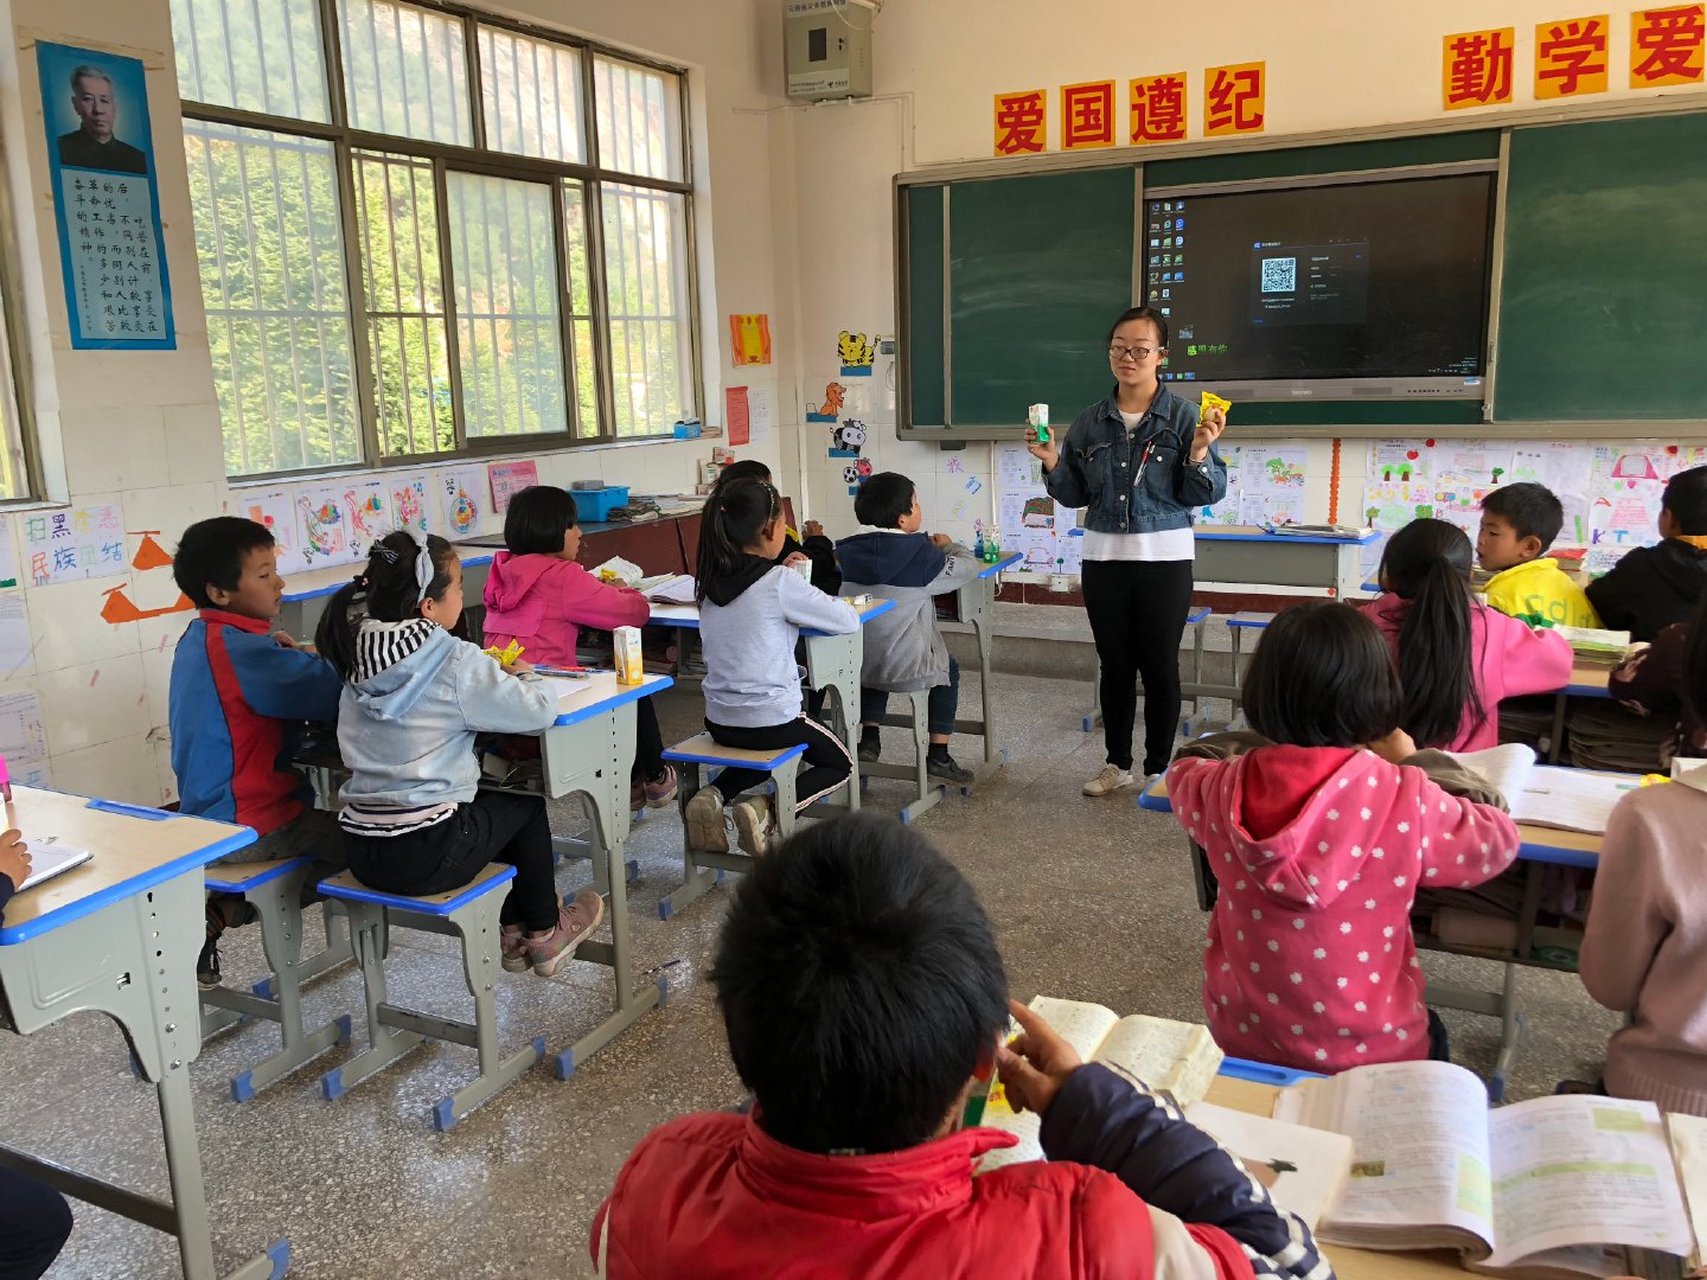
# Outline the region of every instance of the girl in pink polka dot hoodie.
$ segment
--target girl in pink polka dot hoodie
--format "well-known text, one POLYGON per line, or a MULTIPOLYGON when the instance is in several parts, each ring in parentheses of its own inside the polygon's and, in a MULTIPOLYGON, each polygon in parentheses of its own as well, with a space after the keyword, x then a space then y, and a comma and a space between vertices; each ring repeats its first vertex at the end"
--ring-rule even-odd
POLYGON ((1267 628, 1243 684, 1243 704, 1260 747, 1226 759, 1227 742, 1210 739, 1186 748, 1167 771, 1174 816, 1207 855, 1220 888, 1206 944, 1204 998, 1208 1025, 1224 1052, 1261 1061, 1330 1073, 1359 1064, 1430 1057, 1429 1015, 1409 917, 1418 888, 1466 888, 1485 882, 1511 865, 1520 842, 1513 822, 1499 805, 1447 790, 1426 769, 1458 788, 1478 792, 1474 776, 1437 752, 1418 752, 1398 724, 1402 694, 1388 646, 1371 622, 1349 605, 1322 602, 1288 609, 1267 628))

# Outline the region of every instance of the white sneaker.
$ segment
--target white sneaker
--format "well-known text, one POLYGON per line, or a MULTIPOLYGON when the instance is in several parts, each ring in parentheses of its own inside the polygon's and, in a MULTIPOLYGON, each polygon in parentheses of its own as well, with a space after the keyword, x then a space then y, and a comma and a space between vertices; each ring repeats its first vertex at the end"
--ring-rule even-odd
POLYGON ((1108 795, 1133 784, 1134 776, 1130 771, 1121 769, 1111 764, 1106 764, 1098 774, 1083 785, 1082 790, 1084 795, 1094 797, 1108 795))
POLYGON ((768 853, 777 828, 769 798, 762 796, 740 801, 730 807, 740 848, 752 856, 761 857, 768 853))
POLYGON ((706 786, 697 791, 686 803, 683 814, 689 846, 694 849, 720 853, 727 852, 729 847, 724 822, 724 802, 721 792, 714 786, 706 786))

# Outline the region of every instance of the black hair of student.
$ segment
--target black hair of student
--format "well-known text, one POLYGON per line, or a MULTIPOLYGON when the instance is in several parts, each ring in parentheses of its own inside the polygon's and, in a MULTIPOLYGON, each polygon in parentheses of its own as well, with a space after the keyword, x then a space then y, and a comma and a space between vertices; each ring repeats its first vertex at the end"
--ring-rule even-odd
POLYGON ((243 517, 219 516, 197 521, 187 528, 179 541, 173 560, 173 575, 178 588, 200 609, 214 607, 207 594, 209 584, 229 592, 236 589, 247 556, 254 550, 274 547, 276 538, 266 526, 243 517))
POLYGON ((1459 527, 1438 519, 1417 519, 1390 537, 1381 562, 1381 574, 1392 590, 1409 603, 1400 626, 1397 649, 1403 705, 1399 723, 1420 747, 1442 747, 1456 738, 1467 706, 1476 725, 1486 721, 1486 713, 1475 685, 1470 574, 1473 551, 1468 536, 1459 527))
POLYGON ((1520 539, 1534 537, 1540 540, 1542 554, 1549 549, 1561 530, 1564 516, 1562 504, 1549 488, 1538 483, 1523 482, 1503 486, 1488 493, 1481 504, 1482 511, 1507 521, 1520 539))
POLYGON ((703 508, 696 565, 696 599, 703 604, 706 583, 733 570, 747 553, 744 548, 757 542, 764 526, 771 521, 782 519, 783 509, 780 494, 767 482, 749 478, 738 478, 715 485, 703 508))
POLYGON ((1167 318, 1157 309, 1147 305, 1133 306, 1121 314, 1112 324, 1105 344, 1112 344, 1116 331, 1123 325, 1134 320, 1147 320, 1156 327, 1159 347, 1166 348, 1169 340, 1169 323, 1167 318))
POLYGON ((578 524, 577 510, 571 495, 559 486, 529 486, 514 494, 505 513, 504 538, 507 549, 514 555, 535 554, 556 555, 562 552, 565 532, 578 524))
MULTIPOLYGON (((411 533, 399 531, 388 534, 371 545, 366 564, 351 581, 336 592, 326 606, 315 635, 319 654, 332 664, 342 678, 348 680, 356 664, 355 638, 363 616, 394 623, 417 616, 422 598, 415 573, 420 541, 411 533)), ((425 539, 435 570, 425 592, 428 599, 441 599, 448 587, 459 556, 451 543, 431 533, 425 539)))
POLYGON ((1380 741, 1400 723, 1403 693, 1389 644, 1362 610, 1346 603, 1323 601, 1297 605, 1278 614, 1263 632, 1242 683, 1241 697, 1251 729, 1274 742, 1304 746, 1350 747, 1380 741))
POLYGON ((1663 496, 1663 507, 1671 512, 1679 533, 1692 536, 1707 536, 1707 466, 1699 466, 1679 472, 1667 483, 1663 496))
POLYGON ((899 1151, 931 1139, 1007 1022, 1007 982, 990 923, 969 882, 919 834, 888 817, 860 812, 807 827, 753 867, 737 889, 720 935, 711 971, 734 1065, 758 1100, 760 1121, 771 1136, 793 1148, 814 1153, 899 1151))
POLYGON ((909 477, 897 472, 881 472, 868 477, 860 486, 854 502, 855 517, 861 524, 877 528, 898 529, 900 519, 910 513, 917 487, 909 477))
POLYGON ((757 480, 768 484, 772 482, 772 474, 768 466, 757 459, 739 459, 727 465, 720 471, 716 484, 722 484, 738 479, 748 479, 757 480))

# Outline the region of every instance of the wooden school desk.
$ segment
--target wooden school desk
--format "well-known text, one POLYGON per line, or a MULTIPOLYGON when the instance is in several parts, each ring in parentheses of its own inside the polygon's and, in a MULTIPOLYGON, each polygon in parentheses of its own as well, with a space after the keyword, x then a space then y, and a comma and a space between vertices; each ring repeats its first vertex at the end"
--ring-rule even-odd
MULTIPOLYGON (((860 676, 863 658, 863 625, 896 607, 892 600, 874 598, 866 605, 857 609, 862 628, 846 635, 830 635, 814 630, 802 630, 809 684, 814 690, 831 689, 837 692, 833 712, 837 719, 833 729, 847 746, 852 761, 847 807, 858 808, 860 765, 857 754, 860 676)), ((648 625, 673 627, 681 631, 699 629, 699 608, 695 605, 676 605, 653 602, 648 625)), ((823 803, 840 803, 827 798, 823 803)))
MULTIPOLYGON (((125 1030, 143 1078, 156 1085, 172 1199, 163 1201, 0 1145, 0 1164, 47 1182, 66 1194, 176 1236, 186 1280, 214 1280, 215 1266, 188 1071, 201 1050, 201 1023, 193 968, 205 934, 204 866, 256 840, 250 828, 19 786, 7 817, 34 843, 48 837, 94 853, 89 861, 12 898, 0 929, 0 980, 17 1032, 27 1036, 77 1012, 105 1012, 125 1030)), ((235 1280, 282 1276, 290 1254, 282 1239, 229 1274, 235 1280)))
MULTIPOLYGON (((1595 869, 1603 836, 1518 823, 1520 846, 1514 866, 1502 875, 1522 878, 1523 900, 1515 921, 1519 939, 1511 949, 1445 944, 1427 934, 1414 935, 1419 948, 1493 961, 1503 965, 1503 984, 1498 991, 1465 988, 1449 983, 1428 982, 1427 1001, 1431 1005, 1498 1018, 1502 1027, 1499 1051, 1489 1085, 1490 1099, 1500 1101, 1521 1037, 1523 1018, 1516 991, 1519 965, 1575 973, 1574 966, 1551 959, 1547 947, 1558 940, 1538 923, 1546 870, 1551 865, 1595 869)), ((1213 903, 1213 874, 1203 853, 1188 840, 1200 907, 1207 912, 1213 903)), ((1165 778, 1159 778, 1138 797, 1138 806, 1146 811, 1172 814, 1165 778)))
MULTIPOLYGON (((356 562, 288 574, 276 628, 301 640, 312 642, 318 622, 330 597, 351 581, 363 566, 356 562)), ((463 568, 465 609, 480 607, 484 585, 493 554, 488 548, 458 545, 458 550, 463 568)))
POLYGON ((593 672, 560 695, 558 720, 540 734, 544 787, 553 799, 578 793, 589 799, 593 815, 594 862, 596 886, 607 894, 612 943, 586 941, 577 949, 575 958, 609 966, 616 986, 613 1011, 595 1027, 555 1057, 557 1076, 563 1079, 646 1012, 660 1005, 664 990, 663 980, 636 991, 633 984, 630 925, 626 893, 624 846, 631 829, 630 768, 636 745, 636 701, 671 688, 670 677, 648 674, 639 686, 618 686, 613 672, 593 672))
MULTIPOLYGON (((1458 1253, 1448 1250, 1401 1252, 1378 1252, 1318 1242, 1318 1249, 1333 1267, 1338 1280, 1447 1280, 1450 1276, 1462 1280, 1470 1274, 1463 1269, 1458 1253)), ((1234 1110, 1265 1117, 1271 1115, 1278 1090, 1275 1086, 1218 1075, 1211 1083, 1206 1096, 1206 1101, 1234 1110)))

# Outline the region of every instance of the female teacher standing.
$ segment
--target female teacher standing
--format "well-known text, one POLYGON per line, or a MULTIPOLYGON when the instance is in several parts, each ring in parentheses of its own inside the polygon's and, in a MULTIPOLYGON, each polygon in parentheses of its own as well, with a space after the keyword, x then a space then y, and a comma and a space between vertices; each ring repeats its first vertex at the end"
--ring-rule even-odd
POLYGON ((1168 320, 1152 307, 1136 307, 1119 316, 1108 335, 1108 359, 1117 383, 1111 396, 1081 411, 1061 444, 1031 442, 1028 450, 1042 462, 1048 493, 1063 506, 1086 509, 1080 581, 1101 667, 1100 697, 1108 762, 1082 789, 1089 796, 1109 795, 1131 784, 1137 678, 1142 677, 1145 694, 1145 775, 1163 772, 1171 756, 1181 706, 1179 652, 1192 591, 1194 549, 1191 510, 1220 501, 1226 490, 1226 466, 1213 447, 1226 422, 1219 408, 1199 420, 1199 411, 1160 382, 1157 369, 1167 352, 1168 320))

